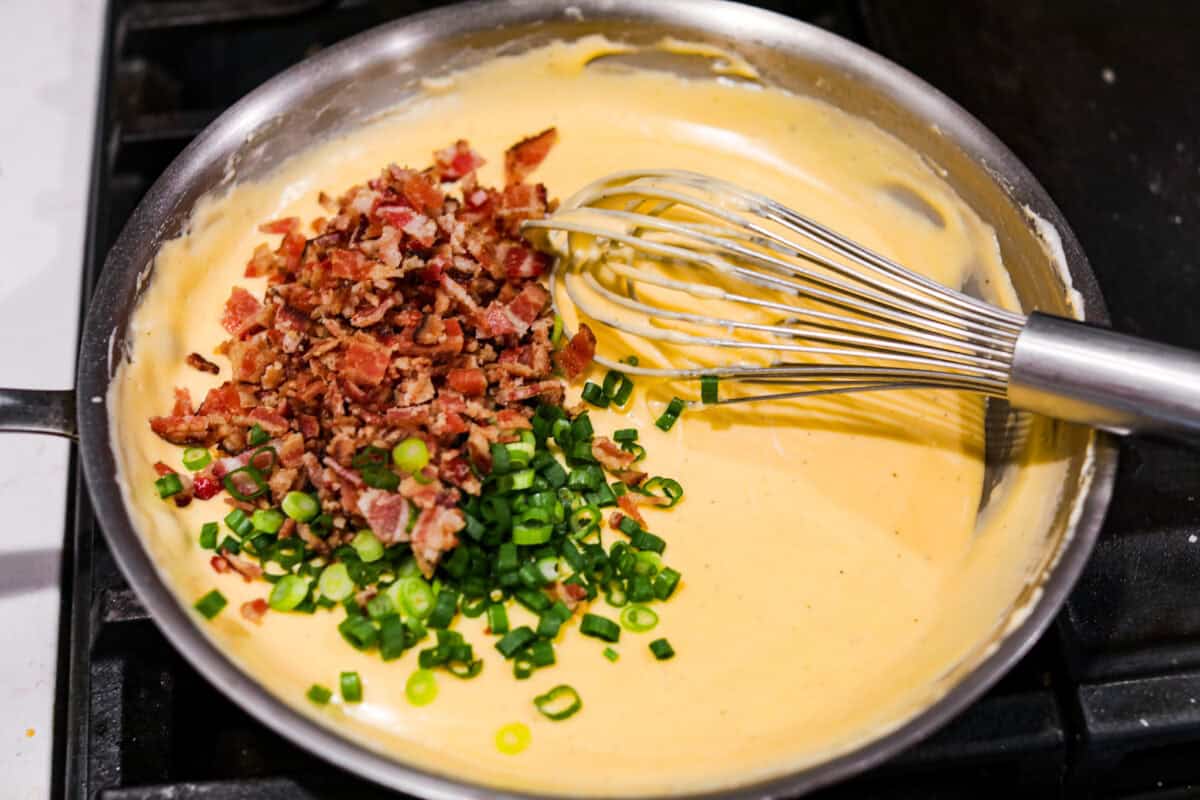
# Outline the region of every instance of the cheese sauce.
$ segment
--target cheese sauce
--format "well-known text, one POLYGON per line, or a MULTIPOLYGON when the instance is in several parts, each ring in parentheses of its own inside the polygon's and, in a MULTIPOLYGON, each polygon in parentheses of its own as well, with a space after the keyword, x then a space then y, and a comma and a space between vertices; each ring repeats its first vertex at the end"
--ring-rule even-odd
MULTIPOLYGON (((687 496, 673 511, 648 511, 649 528, 667 539, 666 560, 685 575, 677 594, 657 609, 662 621, 651 634, 622 633, 616 664, 602 657, 603 644, 566 626, 557 643, 558 664, 517 682, 476 619, 457 623, 487 662, 481 676, 466 682, 438 672, 439 695, 431 705, 414 707, 405 700, 404 683, 416 666, 416 650, 389 664, 348 647, 335 630, 342 613, 270 614, 257 626, 237 614, 243 600, 266 596, 270 585, 214 573, 196 539, 201 525, 228 511, 218 498, 179 510, 155 496, 153 462, 179 463, 181 450, 153 436, 146 420, 170 409, 173 386, 188 387, 195 399, 228 376, 208 376, 183 364, 190 351, 208 355, 226 337, 218 322, 232 285, 265 288, 241 274, 256 244, 269 240, 255 226, 283 216, 323 216, 315 198, 370 179, 388 162, 423 167, 435 150, 461 137, 489 159, 481 182, 499 185, 505 147, 553 124, 560 141, 534 176, 560 198, 608 172, 639 167, 692 169, 751 186, 952 287, 974 276, 1000 304, 1016 307, 992 231, 908 148, 871 125, 814 100, 729 80, 685 80, 669 74, 588 62, 614 48, 590 38, 498 60, 440 83, 424 96, 357 132, 297 156, 266 180, 244 184, 197 207, 187 234, 165 245, 132 326, 132 350, 109 396, 120 472, 131 511, 151 555, 186 605, 215 586, 231 600, 221 616, 197 623, 270 691, 364 745, 425 769, 498 786, 547 792, 619 795, 713 789, 768 777, 821 760, 894 727, 947 689, 943 678, 1001 628, 1036 564, 1065 466, 1040 422, 1032 424, 1024 465, 994 490, 985 515, 978 514, 983 482, 983 407, 979 398, 949 393, 889 393, 686 413, 669 434, 652 426, 672 388, 640 382, 627 412, 591 412, 598 433, 635 425, 649 454, 644 468, 681 481, 687 496), (539 716, 530 700, 558 683, 571 683, 583 698, 584 710, 566 722, 552 722, 539 716), (344 669, 361 673, 365 702, 314 707, 303 696, 312 682, 334 686, 344 669), (497 751, 495 732, 513 721, 529 725, 533 741, 519 756, 497 751), (668 636, 678 656, 656 663, 646 645, 657 636, 668 636)), ((528 621, 520 608, 509 611, 515 626, 528 621)), ((616 617, 600 600, 593 610, 616 617)))

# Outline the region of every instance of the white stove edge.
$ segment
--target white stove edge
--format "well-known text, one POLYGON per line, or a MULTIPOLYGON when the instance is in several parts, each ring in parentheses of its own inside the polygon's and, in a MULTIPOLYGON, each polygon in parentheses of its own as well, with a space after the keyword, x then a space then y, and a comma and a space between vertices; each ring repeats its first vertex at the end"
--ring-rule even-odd
MULTIPOLYGON (((0 344, 0 386, 65 389, 73 383, 87 201, 105 3, 98 0, 8 0, 0 5, 0 29, 10 33, 0 51, 0 115, 0 216, 8 233, 4 268, 0 270, 0 344)), ((68 441, 53 438, 8 434, 0 438, 0 518, 5 522, 0 542, 0 627, 7 645, 0 649, 0 763, 5 798, 44 798, 50 794, 53 725, 60 602, 60 565, 65 530, 69 453, 68 441)))

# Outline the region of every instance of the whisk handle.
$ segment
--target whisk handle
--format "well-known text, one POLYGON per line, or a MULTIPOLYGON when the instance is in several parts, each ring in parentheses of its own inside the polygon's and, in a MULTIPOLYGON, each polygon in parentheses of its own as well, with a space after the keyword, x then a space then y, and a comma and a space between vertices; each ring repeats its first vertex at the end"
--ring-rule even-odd
POLYGON ((1200 353, 1165 345, 1062 318, 1035 312, 1030 316, 1016 342, 1008 392, 1009 401, 1016 407, 1118 433, 1200 434, 1200 353))

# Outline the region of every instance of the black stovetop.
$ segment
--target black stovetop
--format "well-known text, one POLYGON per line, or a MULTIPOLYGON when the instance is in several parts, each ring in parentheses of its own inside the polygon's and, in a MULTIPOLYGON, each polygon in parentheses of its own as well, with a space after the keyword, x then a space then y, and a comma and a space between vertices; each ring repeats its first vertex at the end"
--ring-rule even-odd
MULTIPOLYGON (((974 113, 1016 152, 1059 203, 1090 256, 1117 328, 1200 349, 1200 236, 1200 39, 1200 4, 1062 0, 1055 3, 778 0, 764 5, 811 21, 872 47, 916 72, 974 113)), ((1184 448, 1139 441, 1123 443, 1116 491, 1103 535, 1083 578, 1050 632, 998 686, 936 736, 867 775, 821 795, 859 798, 1065 796, 1168 798, 1200 796, 1200 476, 1200 458, 1184 448)), ((74 548, 66 576, 56 762, 57 795, 110 800, 371 797, 387 795, 296 748, 251 719, 198 676, 166 643, 115 568, 76 474, 68 537, 74 548)), ((89 291, 106 251, 143 192, 187 142, 232 101, 315 49, 382 22, 438 3, 337 0, 112 0, 107 23, 85 281, 89 291)))

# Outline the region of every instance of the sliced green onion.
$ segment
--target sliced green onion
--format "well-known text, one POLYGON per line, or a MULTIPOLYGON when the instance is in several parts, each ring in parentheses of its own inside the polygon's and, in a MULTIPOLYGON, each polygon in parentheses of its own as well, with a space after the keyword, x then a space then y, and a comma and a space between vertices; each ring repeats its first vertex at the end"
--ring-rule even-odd
POLYGON ((425 706, 432 702, 437 697, 438 689, 435 675, 432 671, 425 669, 417 669, 406 681, 405 693, 408 700, 413 706, 425 706))
POLYGON ((395 465, 404 472, 413 473, 420 471, 429 463, 430 455, 427 447, 424 441, 417 437, 409 437, 397 444, 392 451, 392 459, 395 465))
POLYGON ((603 385, 603 393, 618 407, 624 406, 630 397, 635 384, 623 373, 615 370, 610 370, 606 375, 603 385))
POLYGON ((660 554, 664 551, 666 543, 662 538, 652 533, 642 530, 638 530, 630 537, 630 545, 638 550, 649 551, 660 554))
POLYGON ((718 392, 719 378, 716 376, 702 376, 700 380, 701 388, 701 399, 704 404, 712 404, 718 402, 718 392))
POLYGON ((316 705, 326 705, 332 697, 332 691, 327 687, 317 684, 313 684, 308 690, 306 694, 307 698, 316 705))
POLYGON ((275 509, 258 509, 251 516, 251 520, 254 530, 266 533, 273 534, 277 533, 282 526, 284 521, 284 515, 279 511, 275 509))
POLYGON ((670 430, 678 419, 679 415, 683 412, 685 405, 683 401, 678 397, 674 397, 670 402, 660 417, 655 421, 655 425, 665 432, 670 430))
POLYGON ((350 544, 364 563, 369 563, 377 561, 384 555, 384 548, 382 542, 368 529, 363 529, 358 532, 350 544))
POLYGON ((528 626, 521 626, 509 632, 496 642, 495 647, 506 659, 510 659, 536 638, 534 631, 528 626))
POLYGON ((289 491, 285 496, 281 505, 283 512, 290 518, 299 522, 306 522, 311 520, 319 514, 320 508, 318 501, 309 494, 298 491, 289 491))
POLYGON ((541 524, 526 522, 521 522, 513 526, 512 535, 512 542, 517 545, 538 545, 549 541, 553 532, 553 527, 550 523, 541 524))
POLYGON ((217 523, 213 522, 206 522, 201 527, 199 538, 199 544, 202 548, 211 550, 215 549, 219 532, 219 527, 217 523))
POLYGON ((226 536, 221 542, 218 547, 218 552, 225 551, 235 555, 239 553, 241 549, 241 546, 239 542, 231 536, 226 536))
POLYGON ((602 513, 598 507, 588 505, 577 509, 570 514, 569 525, 572 536, 585 537, 593 531, 599 528, 602 522, 602 513))
MULTIPOLYGON (((519 721, 500 727, 495 736, 495 744, 498 751, 506 755, 517 755, 526 749, 531 742, 531 733, 529 727, 519 721)), ((560 319, 556 315, 556 320, 560 319)))
POLYGON ((239 536, 244 538, 252 533, 254 529, 253 524, 245 512, 238 508, 235 508, 224 517, 224 521, 229 528, 239 536))
POLYGON ((194 608, 207 619, 212 620, 227 604, 227 600, 218 590, 214 589, 195 601, 194 608))
POLYGON ((269 436, 259 424, 255 423, 248 432, 247 439, 247 443, 252 447, 261 445, 265 443, 269 440, 269 436))
POLYGON ((654 582, 653 589, 656 598, 660 600, 666 600, 673 594, 681 578, 681 574, 668 566, 660 571, 654 582))
POLYGON ((366 602, 366 611, 369 618, 377 621, 390 615, 395 615, 398 609, 389 596, 383 593, 379 593, 366 602))
POLYGON ((340 561, 326 567, 321 573, 317 583, 317 587, 321 595, 338 603, 354 593, 354 582, 350 577, 346 565, 340 561))
POLYGON ((373 623, 365 617, 357 615, 349 615, 338 626, 338 630, 346 641, 358 650, 366 650, 377 642, 379 633, 373 623))
POLYGON ((392 614, 379 619, 379 650, 382 661, 391 661, 401 656, 408 647, 408 629, 398 614, 392 614))
POLYGON ((554 648, 550 641, 538 640, 529 646, 526 651, 525 656, 534 668, 541 668, 553 665, 556 662, 554 648))
POLYGON ((556 637, 562 625, 573 615, 564 603, 557 601, 540 615, 536 633, 547 640, 556 637))
POLYGON ((638 441, 638 431, 634 428, 626 428, 614 431, 613 436, 614 441, 621 443, 638 441))
POLYGON ((588 381, 584 386, 581 393, 582 399, 595 406, 601 408, 606 408, 609 404, 609 398, 599 384, 588 381))
POLYGON ((400 476, 386 466, 376 465, 369 465, 360 470, 360 474, 364 483, 370 487, 386 491, 393 491, 397 489, 400 483, 400 476))
POLYGON ((658 623, 659 617, 653 610, 643 605, 628 605, 622 611, 620 617, 621 624, 625 629, 635 633, 641 633, 653 629, 658 623))
POLYGON ((160 498, 165 499, 177 494, 183 490, 183 485, 179 476, 174 473, 169 473, 159 478, 155 481, 155 486, 160 498))
POLYGON ((667 660, 671 658, 675 655, 675 651, 666 638, 661 638, 650 642, 649 648, 657 660, 667 660))
POLYGON ((442 589, 437 596, 433 608, 426 621, 427 626, 434 629, 445 628, 449 625, 457 611, 459 597, 457 592, 449 589, 442 589))
POLYGON ((202 469, 210 463, 212 459, 211 454, 208 449, 200 447, 189 447, 184 450, 182 457, 182 462, 185 468, 194 472, 202 469))
POLYGON ((374 446, 366 446, 359 450, 353 457, 351 463, 352 468, 356 470, 362 470, 368 467, 375 466, 386 466, 388 463, 388 451, 374 446))
POLYGON ((395 585, 400 605, 410 614, 421 619, 427 619, 434 610, 436 599, 435 594, 430 586, 423 578, 411 576, 398 580, 395 585))
POLYGON ((476 597, 463 602, 461 607, 461 611, 464 616, 468 618, 476 618, 482 616, 490 604, 489 599, 485 596, 481 597, 476 597))
POLYGON ((615 662, 618 660, 619 656, 618 652, 611 647, 606 647, 603 652, 603 656, 611 662, 615 662))
POLYGON ((631 366, 638 366, 639 360, 636 355, 630 355, 626 357, 621 359, 621 362, 627 364, 631 366))
POLYGON ((268 599, 268 605, 275 611, 290 611, 294 609, 304 600, 307 595, 309 587, 308 581, 294 574, 287 574, 280 578, 275 584, 268 599))
POLYGON ((340 689, 341 694, 344 701, 350 703, 356 703, 361 702, 363 695, 361 679, 357 672, 342 672, 339 677, 340 689))
POLYGON ((670 508, 677 504, 683 497, 684 491, 679 482, 674 479, 656 476, 645 481, 640 488, 645 493, 652 496, 664 497, 669 501, 665 507, 670 508), (661 496, 654 493, 661 490, 661 496))
POLYGON ((260 471, 253 466, 247 465, 228 472, 222 479, 225 489, 237 500, 245 502, 252 500, 264 494, 270 489, 266 479, 260 471), (249 483, 243 482, 239 488, 238 481, 241 476, 249 480, 249 483), (243 487, 249 491, 242 491, 243 487), (250 485, 254 487, 251 491, 250 485))
POLYGON ((642 529, 635 519, 629 516, 623 516, 617 526, 620 531, 631 537, 642 529))
POLYGON ((663 563, 661 558, 657 553, 647 550, 637 552, 633 569, 636 574, 652 577, 660 571, 663 567, 663 563))
POLYGON ((522 430, 518 441, 505 444, 504 447, 508 454, 511 464, 520 467, 528 466, 533 458, 536 450, 536 440, 532 431, 522 430))
POLYGON ((585 613, 582 618, 580 629, 580 633, 610 642, 618 642, 620 634, 620 629, 619 625, 604 617, 597 615, 585 613))
POLYGON ((505 606, 499 603, 494 603, 488 607, 487 612, 488 628, 491 633, 497 635, 503 635, 509 631, 509 622, 505 606))
POLYGON ((536 474, 534 470, 530 469, 523 469, 501 476, 497 482, 497 486, 498 490, 505 493, 529 489, 532 485, 536 474))
POLYGON ((551 720, 556 721, 565 720, 579 711, 582 707, 582 701, 578 693, 573 687, 563 684, 554 687, 544 694, 534 698, 534 705, 541 714, 551 720))

